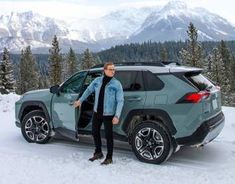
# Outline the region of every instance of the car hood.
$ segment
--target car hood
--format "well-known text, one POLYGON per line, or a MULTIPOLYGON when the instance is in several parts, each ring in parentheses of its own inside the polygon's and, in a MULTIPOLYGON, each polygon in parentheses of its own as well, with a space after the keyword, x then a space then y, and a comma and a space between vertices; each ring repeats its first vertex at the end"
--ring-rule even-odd
POLYGON ((40 93, 40 94, 44 93, 48 93, 46 94, 50 93, 49 90, 50 89, 42 89, 38 90, 32 90, 25 93, 24 94, 24 95, 35 94, 40 93))

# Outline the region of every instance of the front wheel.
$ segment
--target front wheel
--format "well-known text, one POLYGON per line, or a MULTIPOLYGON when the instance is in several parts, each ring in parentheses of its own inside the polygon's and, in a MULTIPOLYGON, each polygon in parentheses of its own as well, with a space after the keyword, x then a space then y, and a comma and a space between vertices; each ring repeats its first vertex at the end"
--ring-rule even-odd
POLYGON ((171 156, 173 148, 171 142, 169 135, 166 129, 160 124, 156 122, 151 121, 147 121, 137 125, 134 129, 132 133, 132 149, 138 159, 143 162, 151 163, 155 164, 159 164, 163 162, 169 158, 171 156))
POLYGON ((44 115, 43 111, 38 110, 34 110, 34 111, 28 113, 23 119, 21 126, 21 130, 22 134, 26 141, 31 142, 43 144, 48 142, 50 138, 51 129, 49 123, 46 119, 45 115, 44 115))

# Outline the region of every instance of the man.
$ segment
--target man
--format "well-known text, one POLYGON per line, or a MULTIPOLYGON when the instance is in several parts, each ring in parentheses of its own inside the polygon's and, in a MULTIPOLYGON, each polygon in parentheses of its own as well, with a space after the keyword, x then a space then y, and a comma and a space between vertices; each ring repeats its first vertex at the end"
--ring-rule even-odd
POLYGON ((82 102, 93 92, 95 92, 95 97, 94 110, 92 122, 92 132, 96 148, 93 156, 88 160, 92 161, 103 158, 103 155, 101 147, 102 145, 100 133, 100 129, 103 122, 104 123, 104 127, 106 140, 107 144, 107 154, 105 160, 100 164, 105 165, 112 163, 113 145, 113 125, 118 124, 124 101, 122 85, 118 80, 114 78, 115 71, 115 67, 113 63, 109 62, 104 65, 104 75, 95 79, 87 88, 79 100, 74 102, 74 107, 81 106, 82 102))

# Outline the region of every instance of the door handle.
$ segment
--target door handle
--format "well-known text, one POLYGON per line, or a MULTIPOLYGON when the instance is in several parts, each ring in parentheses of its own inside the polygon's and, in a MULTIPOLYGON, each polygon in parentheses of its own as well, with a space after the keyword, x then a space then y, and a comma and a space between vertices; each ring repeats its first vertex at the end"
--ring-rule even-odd
POLYGON ((140 97, 132 97, 127 99, 129 101, 141 101, 143 99, 140 97))

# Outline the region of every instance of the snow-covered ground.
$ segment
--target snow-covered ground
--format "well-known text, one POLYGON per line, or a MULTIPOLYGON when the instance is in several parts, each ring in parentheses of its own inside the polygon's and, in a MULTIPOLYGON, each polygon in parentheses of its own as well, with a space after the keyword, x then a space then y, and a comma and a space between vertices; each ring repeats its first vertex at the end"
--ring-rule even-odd
POLYGON ((15 126, 14 119, 14 102, 20 97, 12 94, 10 95, 0 95, 0 184, 42 184, 53 183, 57 184, 92 183, 116 183, 129 184, 148 183, 169 184, 173 183, 186 184, 192 183, 211 184, 219 183, 220 184, 235 184, 235 108, 229 107, 222 107, 226 118, 226 124, 221 134, 212 142, 203 148, 183 148, 172 156, 168 161, 161 165, 155 165, 139 162, 126 144, 126 149, 114 148, 114 163, 108 166, 100 166, 101 161, 89 162, 88 158, 92 155, 94 146, 90 143, 75 142, 58 139, 54 139, 50 143, 43 145, 27 143, 22 136, 20 129, 15 126))

